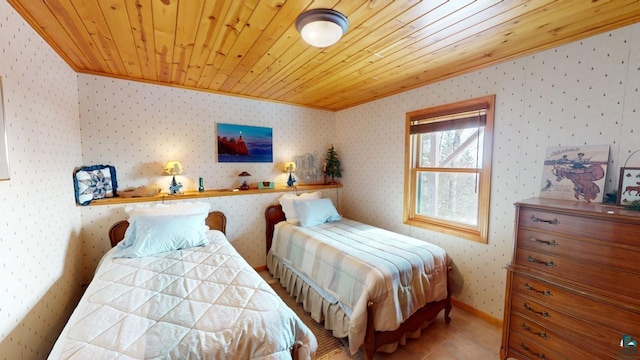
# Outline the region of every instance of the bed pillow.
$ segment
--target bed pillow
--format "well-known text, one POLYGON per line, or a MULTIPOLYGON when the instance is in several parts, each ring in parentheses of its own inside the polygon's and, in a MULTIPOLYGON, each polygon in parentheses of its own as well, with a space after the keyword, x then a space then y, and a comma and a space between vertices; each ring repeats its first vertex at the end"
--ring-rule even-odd
POLYGON ((295 209, 293 205, 293 200, 301 200, 320 199, 322 194, 318 191, 310 193, 303 193, 299 195, 294 194, 290 193, 285 194, 280 197, 279 202, 285 215, 286 221, 291 224, 296 226, 300 224, 298 220, 295 209))
POLYGON ((209 241, 206 235, 207 227, 201 214, 193 214, 180 216, 170 215, 138 216, 129 220, 129 226, 126 231, 123 241, 120 242, 114 252, 113 257, 120 257, 135 258, 148 256, 164 252, 199 246, 207 245, 209 241))
POLYGON ((155 204, 138 204, 125 207, 125 211, 131 219, 138 216, 165 216, 174 215, 174 216, 199 214, 205 217, 207 216, 211 208, 211 204, 204 202, 176 202, 178 203, 166 204, 159 203, 155 204))
POLYGON ((301 226, 306 227, 318 225, 327 222, 339 221, 342 218, 335 208, 331 200, 327 198, 322 199, 302 200, 294 200, 293 204, 301 226))

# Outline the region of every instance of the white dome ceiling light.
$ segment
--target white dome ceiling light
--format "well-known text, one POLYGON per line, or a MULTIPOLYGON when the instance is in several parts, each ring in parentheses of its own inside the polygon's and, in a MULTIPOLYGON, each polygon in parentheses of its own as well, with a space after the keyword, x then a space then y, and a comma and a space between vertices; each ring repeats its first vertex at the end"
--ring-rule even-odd
POLYGON ((296 28, 300 33, 304 41, 315 47, 323 48, 335 44, 347 30, 349 25, 347 18, 342 14, 334 10, 328 9, 313 9, 300 14, 296 20, 296 28))

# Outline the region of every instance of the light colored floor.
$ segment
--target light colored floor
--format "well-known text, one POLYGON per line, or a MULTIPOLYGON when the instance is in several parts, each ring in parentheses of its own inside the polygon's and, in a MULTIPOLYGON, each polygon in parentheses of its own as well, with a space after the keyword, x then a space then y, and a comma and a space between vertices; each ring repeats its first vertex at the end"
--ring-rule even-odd
MULTIPOLYGON (((376 352, 375 360, 498 360, 501 341, 501 328, 493 325, 461 309, 454 307, 451 313, 451 323, 447 325, 442 314, 422 332, 421 337, 416 339, 408 339, 407 343, 391 354, 376 352)), ((330 360, 349 360, 354 359, 345 352, 331 357, 330 360)), ((266 272, 260 272, 267 282, 276 281, 266 272)))
MULTIPOLYGON (((375 360, 483 360, 498 360, 501 341, 501 329, 463 310, 454 307, 451 314, 452 321, 449 325, 445 324, 443 316, 439 315, 437 319, 424 330, 420 338, 407 340, 407 343, 392 354, 376 353, 375 360)), ((353 359, 344 352, 330 358, 333 360, 353 359)))

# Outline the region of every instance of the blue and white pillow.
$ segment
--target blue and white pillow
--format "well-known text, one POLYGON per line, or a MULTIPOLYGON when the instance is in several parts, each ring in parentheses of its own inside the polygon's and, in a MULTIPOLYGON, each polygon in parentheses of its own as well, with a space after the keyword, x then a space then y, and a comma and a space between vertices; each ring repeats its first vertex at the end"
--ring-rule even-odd
POLYGON ((92 200, 117 196, 117 187, 116 172, 114 167, 109 165, 95 165, 82 167, 76 170, 73 174, 75 195, 77 203, 84 206, 89 204, 92 200))
POLYGON ((313 226, 329 222, 339 221, 343 218, 341 216, 337 211, 331 200, 327 198, 320 199, 294 200, 293 204, 301 227, 306 227, 313 226))

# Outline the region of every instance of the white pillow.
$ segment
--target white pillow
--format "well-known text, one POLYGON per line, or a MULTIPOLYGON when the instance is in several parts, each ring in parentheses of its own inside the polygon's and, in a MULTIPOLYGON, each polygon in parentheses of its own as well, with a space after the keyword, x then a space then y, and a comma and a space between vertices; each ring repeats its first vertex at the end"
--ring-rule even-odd
POLYGON ((164 204, 160 203, 149 205, 151 204, 138 204, 125 207, 125 211, 129 216, 130 219, 137 216, 158 216, 181 215, 204 214, 206 218, 210 210, 211 204, 204 202, 179 202, 171 204, 164 204))
POLYGON ((293 203, 294 200, 320 199, 322 194, 318 191, 310 193, 303 193, 299 195, 294 194, 290 193, 285 194, 280 197, 279 202, 285 215, 287 222, 293 225, 299 225, 298 217, 294 208, 293 203))
POLYGON ((179 216, 169 215, 137 216, 129 220, 129 226, 126 231, 124 239, 118 245, 112 257, 120 257, 135 258, 148 256, 163 252, 198 246, 207 245, 209 242, 205 232, 209 229, 204 223, 204 217, 200 214, 192 214, 179 216))
POLYGON ((305 227, 318 225, 327 222, 339 221, 342 218, 335 208, 331 200, 327 198, 322 199, 302 200, 294 200, 293 204, 301 226, 305 227))

